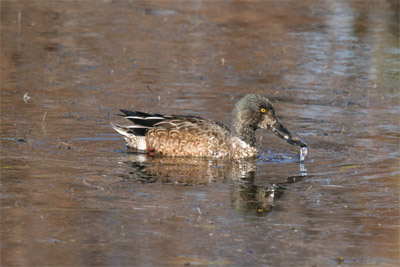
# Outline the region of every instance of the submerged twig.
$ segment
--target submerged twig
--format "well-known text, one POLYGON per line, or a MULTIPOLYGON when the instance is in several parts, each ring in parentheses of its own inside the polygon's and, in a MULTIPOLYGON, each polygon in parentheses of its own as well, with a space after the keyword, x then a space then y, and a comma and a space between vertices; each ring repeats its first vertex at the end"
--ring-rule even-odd
POLYGON ((310 199, 311 199, 310 194, 309 196, 308 191, 312 188, 312 184, 305 192, 306 196, 310 199))
POLYGON ((43 124, 45 122, 46 114, 47 116, 47 111, 45 111, 42 121, 43 124))
POLYGON ((22 13, 20 12, 18 12, 17 25, 17 30, 18 36, 21 32, 21 17, 22 13))

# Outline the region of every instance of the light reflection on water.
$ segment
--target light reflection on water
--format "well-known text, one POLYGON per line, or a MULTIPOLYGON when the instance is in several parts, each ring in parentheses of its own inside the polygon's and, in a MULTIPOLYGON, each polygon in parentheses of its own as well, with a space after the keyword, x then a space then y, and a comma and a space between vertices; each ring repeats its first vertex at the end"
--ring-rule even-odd
POLYGON ((331 1, 319 1, 311 5, 298 2, 164 2, 106 1, 94 5, 90 2, 2 2, 1 107, 1 265, 187 265, 320 265, 399 265, 398 216, 399 159, 398 62, 398 4, 392 1, 335 3, 331 1), (306 160, 300 164, 297 150, 266 132, 259 132, 260 156, 255 160, 236 162, 202 159, 180 159, 153 157, 127 153, 124 142, 109 126, 109 120, 121 108, 153 112, 197 115, 229 124, 234 103, 247 93, 259 93, 270 98, 284 124, 309 144, 306 160), (32 98, 26 103, 22 100, 26 92, 32 98))

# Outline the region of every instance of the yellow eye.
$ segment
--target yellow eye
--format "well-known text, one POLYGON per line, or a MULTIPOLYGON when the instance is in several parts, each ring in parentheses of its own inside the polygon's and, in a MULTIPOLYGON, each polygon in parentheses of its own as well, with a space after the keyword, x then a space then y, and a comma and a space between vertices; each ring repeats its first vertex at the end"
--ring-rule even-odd
POLYGON ((261 108, 260 110, 263 114, 264 112, 265 114, 266 110, 265 108, 261 108))

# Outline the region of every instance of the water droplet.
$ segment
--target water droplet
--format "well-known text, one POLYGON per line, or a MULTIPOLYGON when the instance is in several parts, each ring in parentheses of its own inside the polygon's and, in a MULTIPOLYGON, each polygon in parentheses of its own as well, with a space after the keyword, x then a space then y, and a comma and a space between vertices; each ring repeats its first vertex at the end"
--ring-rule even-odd
POLYGON ((300 160, 302 163, 307 155, 307 149, 306 147, 302 147, 300 150, 300 155, 299 153, 300 159, 300 160))

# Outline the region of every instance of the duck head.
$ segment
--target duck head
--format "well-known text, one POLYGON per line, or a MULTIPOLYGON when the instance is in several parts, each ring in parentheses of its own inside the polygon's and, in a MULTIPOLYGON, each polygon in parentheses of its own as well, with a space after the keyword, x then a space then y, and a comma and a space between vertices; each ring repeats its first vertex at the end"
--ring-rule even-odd
POLYGON ((256 147, 255 132, 258 129, 264 129, 272 132, 290 144, 295 146, 306 147, 307 144, 289 131, 280 121, 277 117, 274 109, 270 101, 266 98, 260 95, 250 94, 239 100, 233 111, 233 121, 232 126, 234 134, 247 143, 256 147))

